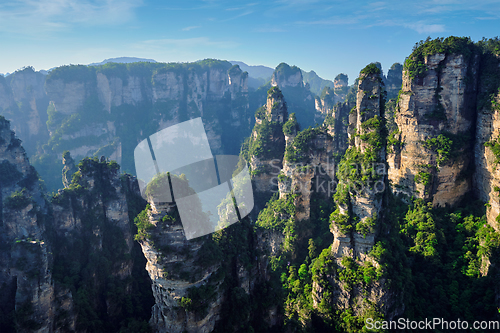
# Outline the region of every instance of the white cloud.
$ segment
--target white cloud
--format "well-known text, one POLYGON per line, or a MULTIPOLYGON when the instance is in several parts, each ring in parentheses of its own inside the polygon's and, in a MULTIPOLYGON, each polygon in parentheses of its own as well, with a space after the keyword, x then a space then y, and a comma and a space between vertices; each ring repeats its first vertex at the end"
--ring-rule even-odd
POLYGON ((248 7, 252 7, 253 6, 258 5, 258 3, 251 3, 247 4, 243 6, 239 7, 234 7, 224 9, 227 11, 233 11, 244 10, 248 8, 248 7))
POLYGON ((139 48, 147 47, 154 48, 163 48, 167 47, 172 48, 187 48, 204 47, 212 47, 225 49, 238 47, 240 44, 235 42, 229 41, 214 41, 207 37, 196 37, 198 38, 176 39, 162 39, 146 40, 139 43, 134 44, 134 47, 139 48))
POLYGON ((232 20, 245 16, 249 15, 255 12, 251 10, 248 10, 244 12, 229 18, 228 18, 220 21, 223 22, 224 22, 232 20))
POLYGON ((416 31, 421 34, 429 34, 443 32, 445 31, 445 26, 441 24, 431 24, 416 23, 412 24, 405 24, 404 26, 411 29, 416 31))
POLYGON ((253 30, 254 32, 269 33, 274 33, 285 32, 288 30, 278 27, 262 27, 260 28, 256 28, 253 30))
POLYGON ((105 0, 103 1, 91 0, 18 0, 9 3, 0 7, 0 31, 36 35, 46 32, 67 29, 72 26, 77 25, 95 26, 108 25, 117 25, 126 23, 134 18, 134 10, 143 4, 142 0, 105 0))
POLYGON ((427 34, 438 33, 446 31, 445 25, 441 24, 427 24, 421 21, 412 23, 404 23, 399 20, 384 20, 368 26, 369 27, 377 26, 400 27, 411 29, 421 34, 427 34))
POLYGON ((189 26, 184 28, 183 27, 182 31, 188 31, 198 28, 202 27, 200 26, 189 26))
POLYGON ((359 15, 361 16, 353 17, 333 17, 328 19, 324 19, 309 21, 300 21, 296 22, 296 24, 303 25, 340 25, 355 24, 359 22, 366 17, 368 16, 365 15, 359 15))

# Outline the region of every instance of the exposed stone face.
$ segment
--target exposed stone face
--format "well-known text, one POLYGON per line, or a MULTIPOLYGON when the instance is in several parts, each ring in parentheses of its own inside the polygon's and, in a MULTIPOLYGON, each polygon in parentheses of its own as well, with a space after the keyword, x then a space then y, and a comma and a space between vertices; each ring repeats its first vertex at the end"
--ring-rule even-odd
POLYGON ((75 114, 82 106, 85 100, 89 95, 89 93, 86 89, 84 82, 75 81, 69 82, 65 82, 61 79, 47 81, 45 86, 46 92, 54 106, 56 111, 65 115, 75 114))
POLYGON ((363 154, 366 150, 366 148, 369 143, 363 143, 360 136, 371 131, 367 130, 362 127, 362 123, 376 116, 381 117, 380 111, 381 103, 380 97, 382 92, 381 87, 380 76, 371 74, 366 76, 362 74, 358 82, 358 89, 356 103, 356 126, 358 136, 355 139, 355 147, 360 149, 363 154))
MULTIPOLYGON (((126 193, 135 193, 139 197, 139 191, 136 179, 130 176, 120 176, 118 168, 110 167, 104 159, 100 161, 86 161, 78 172, 77 183, 72 183, 68 189, 60 190, 58 195, 52 202, 52 229, 54 233, 52 248, 54 252, 54 269, 61 269, 61 262, 69 262, 73 260, 78 264, 74 267, 85 267, 85 271, 80 278, 95 292, 88 295, 87 299, 93 311, 105 311, 110 321, 123 317, 127 307, 116 297, 116 293, 130 293, 137 292, 133 283, 137 278, 131 276, 135 265, 141 265, 136 260, 139 249, 134 246, 134 240, 126 193), (74 244, 79 244, 85 248, 85 254, 78 254, 74 244), (102 262, 107 262, 109 266, 105 268, 101 267, 102 262), (111 290, 108 285, 110 281, 114 281, 111 290), (78 258, 68 258, 69 254, 78 258), (89 279, 87 275, 95 277, 89 279), (77 188, 76 195, 73 189, 77 188)), ((54 330, 63 332, 72 327, 82 331, 80 312, 82 302, 75 304, 73 292, 67 286, 67 281, 54 280, 56 296, 55 312, 59 316, 64 313, 63 319, 52 323, 54 330)), ((68 278, 76 273, 68 268, 68 278)), ((86 291, 78 287, 79 292, 86 291)), ((98 314, 100 321, 104 317, 98 314)), ((66 156, 66 161, 71 157, 66 156)))
POLYGON ((238 65, 237 69, 239 70, 231 72, 232 71, 228 72, 228 76, 229 80, 228 83, 229 85, 232 99, 236 99, 239 93, 243 94, 247 94, 248 92, 248 73, 246 72, 242 72, 238 65))
POLYGON ((286 104, 282 96, 278 97, 272 95, 268 97, 266 104, 266 113, 268 120, 267 121, 285 123, 288 116, 286 104))
MULTIPOLYGON (((278 184, 277 177, 282 166, 283 155, 285 148, 286 140, 282 128, 283 123, 287 122, 288 114, 285 101, 279 88, 272 88, 268 94, 267 101, 264 112, 266 124, 271 130, 266 133, 267 137, 260 138, 260 133, 262 124, 262 120, 256 117, 256 125, 251 135, 253 140, 259 140, 266 142, 264 150, 271 150, 277 153, 271 157, 268 153, 261 156, 250 156, 249 164, 252 171, 252 181, 254 185, 254 191, 259 192, 256 196, 269 199, 271 192, 277 192, 277 186, 278 184)), ((262 200, 258 200, 257 205, 262 200)))
POLYGON ((29 156, 36 150, 37 140, 46 140, 48 137, 48 132, 45 124, 47 120, 47 115, 46 111, 49 102, 44 90, 45 75, 39 72, 35 72, 31 67, 27 67, 12 74, 5 78, 0 78, 0 114, 4 116, 11 121, 11 127, 22 140, 29 156))
POLYGON ((303 78, 301 71, 297 67, 295 71, 287 65, 286 66, 289 71, 284 73, 274 72, 271 78, 271 86, 277 86, 281 88, 288 87, 304 87, 303 78))
MULTIPOLYGON (((102 148, 103 154, 127 166, 129 172, 132 157, 127 142, 123 148, 123 125, 131 114, 142 114, 147 110, 155 109, 152 124, 160 130, 179 122, 201 116, 206 124, 214 153, 235 153, 239 150, 230 138, 234 133, 223 134, 222 128, 236 128, 235 133, 244 133, 250 130, 248 91, 248 76, 247 72, 228 73, 226 65, 222 62, 213 67, 207 66, 202 70, 193 70, 185 68, 167 69, 156 74, 146 71, 142 75, 123 67, 119 74, 93 69, 93 67, 65 69, 64 74, 47 76, 28 68, 0 79, 0 113, 11 121, 12 127, 25 144, 28 155, 40 157, 41 151, 36 147, 48 142, 51 137, 55 137, 57 144, 51 143, 44 153, 51 155, 51 159, 60 159, 64 149, 68 149, 76 160, 92 155, 102 148), (86 111, 81 116, 81 122, 86 124, 74 131, 65 129, 60 141, 57 131, 62 125, 61 121, 90 106, 95 113, 103 112, 102 116, 86 118, 86 111), (224 109, 225 117, 218 123, 217 113, 224 109), (117 119, 114 115, 123 111, 128 115, 117 119), (49 131, 46 127, 49 114, 51 118, 49 131), (80 76, 80 71, 84 71, 86 76, 80 76)), ((47 179, 48 174, 43 174, 49 188, 54 191, 56 179, 47 179)), ((141 129, 136 131, 137 140, 142 139, 143 130, 150 132, 155 129, 141 129)), ((74 125, 76 117, 70 123, 74 125)))
POLYGON ((334 81, 334 88, 336 89, 340 89, 348 86, 348 77, 349 76, 340 74, 340 75, 337 76, 334 81))
POLYGON ((74 174, 78 170, 73 159, 69 153, 65 155, 63 155, 63 166, 64 164, 63 171, 62 180, 64 187, 68 187, 71 182, 72 178, 74 174))
POLYGON ((343 102, 346 95, 344 91, 347 89, 341 90, 335 90, 328 87, 325 87, 321 95, 315 97, 315 110, 316 108, 315 120, 318 124, 322 122, 331 115, 335 118, 335 108, 339 109, 338 108, 337 104, 343 102))
POLYGON ((46 242, 45 225, 41 216, 45 211, 45 204, 36 172, 30 165, 27 157, 19 141, 11 130, 7 121, 2 118, 0 122, 0 162, 3 168, 0 184, 0 214, 0 282, 1 294, 5 295, 6 299, 1 298, 2 302, 2 310, 6 313, 17 311, 18 317, 16 330, 20 332, 47 332, 51 331, 54 315, 54 286, 52 281, 50 248, 46 242))
POLYGON ((475 106, 476 84, 477 58, 473 58, 467 63, 463 55, 457 54, 451 55, 435 54, 425 58, 428 69, 424 78, 412 80, 406 71, 403 77, 403 86, 399 101, 399 108, 395 120, 399 130, 402 148, 400 152, 388 154, 389 174, 389 179, 396 185, 395 192, 401 192, 407 195, 431 200, 435 206, 455 205, 465 193, 471 189, 470 180, 460 177, 469 167, 471 161, 469 156, 466 152, 471 148, 469 142, 458 148, 458 156, 438 165, 439 156, 435 149, 426 148, 425 142, 430 139, 437 138, 439 134, 446 133, 464 137, 471 134, 473 122, 475 106), (429 172, 433 176, 427 185, 415 182, 415 176, 420 172, 429 172), (469 71, 471 79, 467 79, 469 71), (443 105, 440 110, 439 104, 443 105))
MULTIPOLYGON (((378 226, 377 221, 380 217, 382 205, 382 195, 376 191, 376 187, 371 180, 372 184, 365 185, 358 189, 352 184, 347 185, 351 193, 349 201, 353 217, 360 223, 365 223, 370 219, 375 218, 375 226, 365 235, 360 234, 356 229, 348 234, 342 233, 336 225, 331 228, 335 238, 332 248, 335 257, 340 258, 347 254, 362 261, 366 260, 366 254, 370 251, 374 244, 378 226)), ((372 132, 380 130, 376 128, 366 127, 365 123, 370 120, 378 119, 382 119, 381 109, 381 104, 384 100, 381 78, 378 74, 361 74, 358 82, 357 101, 355 111, 350 113, 348 133, 354 138, 352 148, 366 154, 368 149, 374 149, 369 142, 362 139, 364 135, 368 135, 372 132), (355 130, 357 135, 353 136, 355 130)), ((383 163, 386 154, 384 146, 378 151, 376 160, 383 163)), ((348 207, 344 204, 338 204, 341 215, 348 215, 348 207)), ((385 174, 381 174, 378 182, 384 183, 385 174)), ((378 173, 377 166, 375 162, 374 173, 378 173)), ((361 166, 355 166, 360 169, 356 172, 362 172, 361 166)))
MULTIPOLYGON (((384 184, 387 176, 384 172, 375 171, 378 175, 373 174, 369 175, 371 184, 366 184, 360 188, 354 188, 349 184, 347 188, 350 194, 347 198, 348 202, 337 202, 338 207, 337 216, 347 216, 354 223, 352 229, 342 229, 335 219, 330 227, 334 239, 331 249, 331 255, 335 259, 340 269, 344 269, 344 257, 359 265, 369 262, 376 268, 380 264, 372 257, 368 255, 375 243, 376 236, 380 229, 384 216, 382 207, 383 194, 378 192, 373 184, 374 180, 384 184), (363 223, 370 227, 363 232, 357 227, 363 223)), ((349 115, 349 126, 347 130, 351 137, 350 150, 346 153, 351 154, 355 150, 359 150, 361 154, 367 154, 374 146, 369 146, 366 137, 376 131, 383 135, 383 123, 374 127, 366 126, 367 123, 382 119, 382 104, 385 98, 380 74, 361 74, 358 82, 357 101, 356 107, 349 115)), ((402 309, 394 306, 398 303, 397 296, 391 293, 387 288, 385 279, 381 279, 376 282, 371 283, 369 287, 350 286, 335 276, 327 276, 328 283, 333 286, 333 304, 340 310, 350 310, 359 315, 365 312, 368 305, 367 300, 378 307, 384 314, 386 319, 390 319, 401 313, 402 309)), ((314 306, 318 306, 324 296, 324 285, 317 284, 313 285, 313 294, 314 306)), ((385 148, 381 146, 376 155, 374 169, 378 163, 384 165, 385 157, 385 148)), ((344 184, 351 178, 338 180, 344 184)))
POLYGON ((200 267, 196 259, 203 244, 203 240, 187 240, 184 234, 184 230, 180 221, 171 219, 163 221, 167 213, 172 213, 174 206, 167 204, 152 204, 152 208, 148 213, 149 220, 155 227, 150 233, 155 245, 148 239, 141 241, 141 246, 147 261, 146 268, 152 281, 152 288, 155 299, 150 324, 156 332, 165 332, 174 333, 189 332, 196 333, 200 332, 207 333, 212 331, 216 321, 219 317, 219 312, 223 299, 222 291, 219 292, 220 282, 213 283, 214 277, 220 265, 219 263, 214 264, 207 267, 200 267), (188 289, 201 287, 208 284, 214 285, 215 295, 204 315, 200 315, 195 312, 181 306, 181 299, 188 296, 188 289), (179 272, 179 267, 181 266, 184 273, 179 272))
POLYGON ((402 85, 403 66, 399 63, 394 63, 388 71, 387 76, 384 78, 384 82, 387 93, 387 99, 396 98, 402 85))
MULTIPOLYGON (((283 167, 280 173, 286 177, 284 181, 279 181, 280 198, 290 193, 298 194, 295 200, 295 206, 298 208, 295 217, 297 221, 310 219, 311 215, 311 199, 313 194, 316 193, 325 198, 329 198, 334 193, 335 189, 333 181, 335 178, 335 162, 333 158, 333 154, 335 150, 333 139, 325 130, 316 135, 308 141, 309 148, 307 152, 307 156, 303 157, 301 162, 296 163, 285 160, 283 167)), ((293 146, 293 140, 286 143, 293 146)))
MULTIPOLYGON (((474 193, 482 200, 489 203, 486 213, 488 223, 498 232, 500 232, 500 226, 496 219, 500 212, 500 200, 499 193, 495 189, 500 187, 500 168, 496 162, 497 159, 490 146, 486 148, 485 143, 490 142, 495 142, 500 136, 500 109, 493 102, 491 107, 484 106, 477 111, 476 133, 474 151, 475 171, 473 175, 474 193)), ((482 77, 487 77, 491 75, 498 75, 499 71, 500 58, 490 59, 493 63, 483 69, 482 77), (496 72, 490 70, 494 68, 496 72)), ((479 87, 479 91, 484 97, 485 93, 491 101, 498 103, 500 102, 500 92, 497 92, 490 98, 488 88, 496 89, 496 87, 489 87, 486 85, 488 81, 484 80, 479 87)))
POLYGON ((339 156, 343 155, 347 149, 349 145, 348 129, 349 123, 349 113, 353 106, 348 102, 337 104, 333 107, 332 112, 327 115, 323 124, 327 127, 328 134, 330 134, 334 139, 333 143, 335 148, 334 152, 339 156))
POLYGON ((121 78, 115 77, 111 77, 109 78, 105 75, 101 73, 97 73, 96 77, 97 81, 97 88, 99 99, 109 114, 112 106, 117 107, 123 104, 127 104, 136 105, 148 97, 148 93, 145 88, 146 84, 146 78, 143 78, 130 76, 129 75, 125 83, 121 78))

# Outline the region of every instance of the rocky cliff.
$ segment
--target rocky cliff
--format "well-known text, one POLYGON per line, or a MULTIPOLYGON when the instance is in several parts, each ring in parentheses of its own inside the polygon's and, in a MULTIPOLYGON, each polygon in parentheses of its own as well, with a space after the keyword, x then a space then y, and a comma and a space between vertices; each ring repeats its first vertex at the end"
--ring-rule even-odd
POLYGON ((48 139, 49 134, 45 124, 48 118, 46 112, 49 101, 44 89, 45 75, 39 72, 35 72, 32 67, 27 67, 6 77, 0 78, 0 113, 10 121, 12 128, 25 144, 28 156, 33 155, 36 151, 37 144, 44 144, 48 139))
MULTIPOLYGON (((3 84, 0 92, 6 96, 2 106, 8 116, 13 114, 10 110, 22 104, 31 107, 33 116, 29 123, 29 131, 21 129, 27 123, 13 116, 12 120, 20 130, 21 139, 26 140, 31 136, 45 133, 38 146, 39 150, 31 152, 33 162, 52 191, 60 187, 60 176, 53 171, 64 150, 68 150, 77 161, 86 156, 106 156, 117 161, 130 173, 134 172, 133 150, 138 142, 157 131, 176 123, 201 116, 214 153, 237 153, 245 135, 250 131, 252 121, 249 112, 247 73, 225 61, 206 60, 189 64, 136 63, 128 64, 111 63, 98 66, 64 66, 55 69, 46 77, 29 69, 10 75, 3 84), (21 87, 21 83, 28 87, 21 87)), ((37 142, 30 139, 30 147, 37 148, 37 142)))
POLYGON ((279 87, 286 99, 288 108, 291 113, 295 113, 298 121, 304 128, 314 125, 316 118, 323 119, 320 114, 318 115, 315 106, 315 100, 314 95, 311 91, 309 85, 304 83, 301 70, 295 66, 290 66, 285 63, 281 63, 276 67, 271 80, 271 86, 275 87, 279 87))
MULTIPOLYGON (((1 118, 0 143, 1 173, 0 184, 1 194, 0 245, 2 249, 0 277, 2 304, 0 308, 0 323, 3 332, 19 332, 118 331, 122 327, 144 327, 142 320, 149 316, 147 289, 139 290, 148 284, 147 277, 143 274, 145 261, 137 244, 134 245, 131 218, 137 205, 138 187, 130 177, 120 177, 118 164, 95 160, 83 160, 72 182, 47 202, 37 172, 30 164, 20 141, 9 128, 9 122, 1 118), (133 309, 139 303, 145 303, 147 308, 133 309), (108 321, 113 321, 117 324, 112 328, 108 321)), ((65 161, 72 160, 68 153, 65 161)))
POLYGON ((213 246, 207 238, 188 241, 185 236, 175 205, 162 205, 151 202, 151 209, 143 212, 144 223, 150 226, 150 231, 141 241, 142 250, 147 260, 146 268, 152 281, 152 288, 155 299, 155 304, 152 309, 151 325, 156 332, 212 332, 216 321, 219 319, 223 293, 221 289, 222 277, 219 271, 221 263, 213 257, 213 246))
POLYGON ((287 106, 282 93, 278 87, 274 87, 268 90, 266 104, 257 110, 255 116, 256 122, 251 135, 244 143, 241 154, 242 158, 249 163, 252 177, 252 182, 257 197, 256 205, 261 208, 270 197, 272 193, 277 193, 278 189, 277 176, 282 166, 282 162, 285 149, 285 136, 283 132, 283 125, 288 119, 287 106))
MULTIPOLYGON (((141 202, 137 181, 129 176, 119 174, 119 165, 115 162, 88 158, 81 161, 70 184, 52 197, 52 221, 50 229, 54 255, 53 272, 56 289, 58 295, 55 300, 57 315, 53 324, 56 331, 74 330, 78 332, 103 330, 118 331, 120 327, 135 327, 148 326, 144 322, 149 316, 152 299, 147 276, 144 271, 145 261, 138 244, 134 242, 133 218, 138 213, 141 202), (117 322, 116 327, 110 327, 108 322, 117 322)), ((67 153, 64 160, 71 161, 71 156, 67 153)))
MULTIPOLYGON (((209 235, 187 241, 176 205, 150 201, 146 210, 133 177, 118 174, 118 165, 105 159, 84 159, 76 170, 69 152, 63 154, 65 189, 53 196, 49 205, 43 198, 37 177, 18 141, 2 118, 0 136, 0 182, 2 211, 0 229, 0 325, 9 331, 77 332, 103 331, 148 332, 149 326, 156 332, 334 331, 359 332, 369 320, 389 320, 401 317, 416 320, 438 316, 448 320, 497 320, 500 303, 500 244, 498 216, 500 212, 498 164, 500 160, 499 86, 500 42, 495 39, 473 43, 467 38, 453 37, 419 42, 405 63, 402 80, 396 63, 384 78, 377 62, 365 67, 343 103, 335 103, 336 91, 345 87, 341 76, 333 89, 318 98, 318 109, 326 114, 323 124, 301 130, 299 115, 291 112, 286 90, 303 104, 306 89, 295 68, 281 63, 273 76, 275 86, 267 91, 265 104, 255 112, 255 128, 243 145, 240 163, 250 163, 256 207, 255 215, 209 235), (397 88, 399 81, 403 84, 397 101, 385 101, 397 88)), ((118 137, 113 152, 121 145, 123 157, 138 137, 146 137, 157 128, 148 128, 127 142, 121 136, 131 123, 120 123, 120 117, 141 108, 165 125, 202 114, 216 151, 221 114, 235 113, 230 122, 251 123, 239 113, 248 108, 245 75, 237 66, 220 69, 218 64, 194 66, 129 67, 127 76, 112 66, 91 70, 84 66, 70 69, 80 71, 79 79, 66 81, 63 71, 52 77, 65 93, 51 99, 49 124, 57 151, 65 147, 61 142, 96 136, 104 141, 118 137), (62 112, 70 95, 78 107, 67 114, 62 112), (91 123, 82 122, 83 110, 94 117, 91 123)), ((2 80, 0 87, 7 92, 8 85, 2 80)))
POLYGON ((5 332, 51 332, 56 310, 54 306, 54 287, 52 279, 52 254, 50 246, 47 242, 46 225, 48 221, 45 215, 47 207, 38 179, 37 173, 30 164, 20 141, 10 129, 9 121, 0 116, 0 188, 1 192, 0 239, 0 286, 1 290, 0 325, 5 332))
POLYGON ((471 177, 464 177, 471 166, 471 155, 464 153, 471 150, 474 130, 477 86, 478 56, 473 55, 437 53, 426 55, 423 61, 427 69, 424 75, 417 76, 406 68, 398 103, 398 109, 395 119, 398 128, 392 135, 394 146, 393 152, 389 154, 389 178, 395 186, 395 191, 432 201, 434 205, 453 205, 460 201, 464 194, 471 190, 471 177))

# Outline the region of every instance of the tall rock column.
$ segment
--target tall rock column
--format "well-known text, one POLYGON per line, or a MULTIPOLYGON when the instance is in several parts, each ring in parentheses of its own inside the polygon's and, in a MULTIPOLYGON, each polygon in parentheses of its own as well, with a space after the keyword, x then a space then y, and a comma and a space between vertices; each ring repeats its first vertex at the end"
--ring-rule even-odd
MULTIPOLYGON (((338 265, 337 274, 333 281, 335 291, 332 296, 334 307, 342 311, 349 310, 356 316, 361 316, 368 307, 374 306, 383 313, 387 313, 390 306, 394 303, 389 294, 384 288, 385 280, 381 278, 364 286, 358 283, 344 278, 346 273, 356 269, 376 270, 380 266, 375 257, 369 254, 375 243, 376 236, 385 217, 382 208, 382 202, 386 188, 387 180, 385 165, 385 124, 383 120, 384 115, 385 93, 380 70, 373 62, 361 71, 357 86, 357 102, 349 117, 350 144, 338 167, 337 176, 339 182, 334 197, 337 208, 330 216, 331 228, 334 238, 331 248, 331 255, 338 265)), ((313 286, 315 304, 320 304, 325 296, 325 286, 319 283, 313 286)))
POLYGON ((496 55, 492 53, 484 54, 481 62, 480 83, 478 90, 478 109, 474 152, 475 170, 473 178, 475 194, 482 200, 488 203, 486 212, 488 223, 498 232, 500 232, 500 226, 496 219, 500 214, 500 168, 498 165, 500 161, 500 81, 500 58, 496 55))
POLYGON ((405 64, 402 87, 398 101, 395 118, 398 129, 390 134, 388 159, 389 169, 389 178, 395 187, 394 191, 431 201, 436 206, 455 205, 471 188, 471 180, 468 174, 472 155, 467 153, 472 147, 477 81, 478 57, 474 55, 472 46, 467 44, 462 47, 462 53, 435 53, 425 51, 425 44, 415 50, 405 64))
POLYGON ((273 192, 277 192, 277 177, 282 167, 282 162, 285 149, 285 136, 283 132, 283 125, 288 119, 287 107, 280 89, 276 86, 268 90, 267 103, 256 111, 256 123, 250 137, 245 142, 242 148, 242 155, 245 160, 250 163, 251 172, 254 189, 256 193, 256 206, 262 208, 273 192))
POLYGON ((356 108, 350 113, 349 124, 351 131, 350 146, 340 163, 337 175, 339 184, 334 197, 338 208, 332 215, 332 231, 335 237, 332 250, 337 258, 347 255, 363 260, 366 254, 373 247, 381 208, 382 194, 385 189, 385 148, 383 144, 384 140, 383 107, 385 99, 385 93, 382 86, 381 73, 375 64, 370 64, 361 71, 358 83, 357 100, 356 108))
POLYGON ((21 332, 47 332, 51 331, 55 313, 54 304, 54 288, 51 270, 51 250, 46 238, 44 218, 43 214, 46 212, 45 202, 40 189, 37 172, 30 164, 20 141, 10 129, 10 124, 4 117, 0 116, 0 329, 8 332, 12 331, 21 332))

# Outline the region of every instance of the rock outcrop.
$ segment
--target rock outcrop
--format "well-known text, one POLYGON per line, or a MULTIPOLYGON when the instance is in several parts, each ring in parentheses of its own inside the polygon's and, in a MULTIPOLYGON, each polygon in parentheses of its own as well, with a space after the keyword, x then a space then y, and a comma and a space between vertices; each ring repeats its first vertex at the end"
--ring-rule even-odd
POLYGON ((471 149, 476 104, 478 56, 466 57, 462 54, 447 54, 437 53, 425 57, 426 72, 424 77, 412 78, 410 72, 406 69, 403 79, 403 84, 398 103, 398 109, 395 119, 398 129, 393 135, 394 141, 399 141, 393 152, 388 155, 389 171, 389 178, 395 187, 394 191, 403 193, 409 197, 413 196, 432 201, 435 206, 455 205, 471 188, 470 178, 464 176, 472 163, 470 155, 465 153, 471 149))
POLYGON ((20 141, 10 129, 9 122, 0 115, 0 189, 1 193, 0 220, 0 294, 1 301, 0 310, 2 321, 0 325, 5 331, 30 332, 48 332, 52 330, 56 309, 54 309, 54 288, 51 269, 52 261, 52 255, 50 246, 47 242, 46 224, 47 220, 44 216, 47 207, 40 186, 37 173, 30 164, 20 141))
POLYGON ((256 202, 257 207, 263 208, 264 203, 269 199, 272 193, 278 193, 277 182, 277 177, 282 167, 282 164, 286 141, 283 131, 283 125, 288 119, 287 105, 284 100, 281 90, 277 87, 273 87, 268 92, 266 105, 258 109, 256 113, 256 123, 251 135, 247 140, 242 151, 242 156, 250 165, 251 174, 257 201, 256 202))
POLYGON ((127 172, 133 172, 133 146, 145 137, 173 124, 202 116, 211 146, 215 153, 237 153, 241 142, 251 129, 248 94, 248 74, 224 61, 206 60, 190 64, 163 64, 159 63, 107 64, 99 66, 64 66, 54 69, 46 76, 29 68, 0 79, 0 112, 12 121, 13 127, 29 149, 28 154, 41 173, 49 190, 57 190, 60 186, 60 176, 48 170, 55 168, 55 161, 60 160, 64 151, 68 150, 77 161, 86 156, 105 156, 119 162, 127 172))
POLYGON ((498 77, 499 72, 500 61, 497 56, 486 54, 482 60, 479 76, 479 81, 477 109, 477 116, 475 132, 474 154, 475 170, 473 177, 474 193, 482 200, 488 203, 486 214, 488 222, 498 233, 500 229, 497 218, 500 214, 500 198, 498 189, 500 188, 500 176, 498 164, 499 160, 498 149, 500 134, 500 93, 498 90, 499 81, 491 78, 498 77))
POLYGON ((39 72, 35 72, 32 67, 27 67, 6 77, 0 77, 0 113, 10 121, 12 129, 23 142, 29 156, 34 155, 38 143, 44 143, 48 140, 49 134, 45 123, 48 119, 46 111, 49 103, 49 100, 44 89, 45 75, 39 72))
POLYGON ((349 126, 354 128, 355 134, 351 135, 351 144, 339 166, 339 189, 336 194, 338 209, 334 216, 332 227, 335 238, 332 250, 337 258, 347 255, 364 262, 366 255, 374 245, 374 241, 378 228, 378 221, 381 215, 382 194, 385 189, 385 147, 382 146, 384 131, 382 119, 385 100, 385 93, 379 69, 370 63, 361 73, 358 83, 357 101, 356 106, 349 118, 349 126))
POLYGON ((387 91, 387 100, 394 99, 397 97, 402 85, 403 67, 400 63, 394 63, 387 72, 387 76, 383 78, 386 91, 387 91))
POLYGON ((151 209, 146 212, 143 217, 152 225, 147 237, 141 240, 142 250, 147 260, 146 268, 152 281, 152 288, 155 299, 155 304, 152 309, 151 325, 156 332, 169 332, 173 333, 190 332, 211 333, 218 318, 223 299, 220 274, 217 273, 221 263, 216 260, 210 260, 210 251, 214 249, 208 245, 211 240, 206 237, 199 238, 195 240, 187 240, 179 217, 174 204, 157 204, 151 201, 151 209))
POLYGON ((310 90, 309 84, 304 84, 301 70, 295 66, 290 66, 285 63, 281 63, 276 67, 271 80, 271 86, 278 87, 286 98, 287 106, 290 113, 295 113, 298 121, 304 129, 305 127, 314 126, 318 119, 320 123, 324 118, 320 112, 316 111, 314 94, 310 90))

